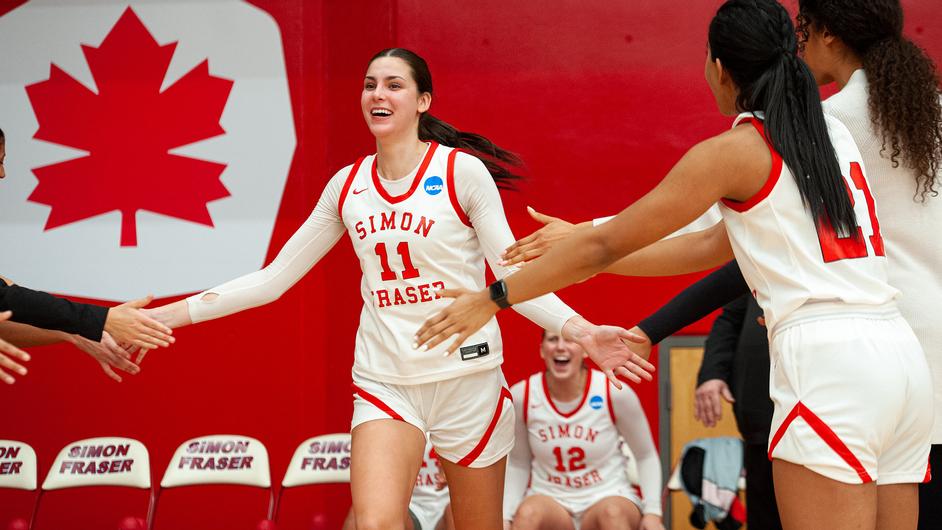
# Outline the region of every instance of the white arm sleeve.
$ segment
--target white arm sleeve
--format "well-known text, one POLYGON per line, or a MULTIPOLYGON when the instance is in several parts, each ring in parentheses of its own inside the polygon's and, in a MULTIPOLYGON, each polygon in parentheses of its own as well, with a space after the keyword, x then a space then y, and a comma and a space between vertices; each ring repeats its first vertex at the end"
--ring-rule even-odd
POLYGON ((287 242, 273 261, 263 269, 246 275, 188 298, 187 303, 192 322, 196 323, 229 315, 247 309, 269 303, 276 300, 303 277, 336 243, 346 230, 339 215, 338 204, 343 184, 350 170, 349 166, 339 172, 329 181, 311 215, 287 242), (208 301, 203 298, 209 294, 216 294, 215 298, 208 301))
MULTIPOLYGON (((470 220, 475 230, 488 263, 496 278, 503 278, 516 271, 517 267, 506 267, 499 265, 501 252, 514 242, 515 238, 506 219, 498 189, 486 167, 479 159, 462 153, 455 157, 455 184, 458 201, 470 220)), ((539 326, 553 333, 559 334, 567 320, 579 315, 553 294, 547 294, 526 302, 513 306, 516 311, 539 326)))
MULTIPOLYGON (((722 216, 718 205, 714 205, 703 214, 689 224, 664 238, 667 239, 694 232, 704 230, 713 226, 722 220, 722 216)), ((592 220, 593 226, 598 226, 611 220, 614 216, 598 218, 592 220)))
POLYGON ((523 416, 525 381, 520 381, 511 388, 516 417, 515 422, 515 438, 514 445, 509 455, 505 475, 503 507, 503 520, 512 521, 514 514, 524 498, 530 478, 532 454, 529 446, 527 429, 523 416))
POLYGON ((617 430, 628 445, 635 457, 638 471, 639 483, 643 498, 643 514, 662 515, 661 500, 662 479, 660 459, 652 437, 648 421, 637 396, 627 385, 623 385, 622 391, 612 387, 610 393, 615 413, 617 430))

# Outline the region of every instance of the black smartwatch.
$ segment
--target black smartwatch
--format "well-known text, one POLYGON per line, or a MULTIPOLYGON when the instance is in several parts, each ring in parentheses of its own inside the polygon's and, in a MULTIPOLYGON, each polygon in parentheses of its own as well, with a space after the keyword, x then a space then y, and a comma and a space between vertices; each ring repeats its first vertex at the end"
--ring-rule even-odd
POLYGON ((489 286, 490 299, 497 304, 500 309, 505 309, 511 306, 511 304, 507 302, 508 292, 505 281, 501 279, 494 282, 489 286))

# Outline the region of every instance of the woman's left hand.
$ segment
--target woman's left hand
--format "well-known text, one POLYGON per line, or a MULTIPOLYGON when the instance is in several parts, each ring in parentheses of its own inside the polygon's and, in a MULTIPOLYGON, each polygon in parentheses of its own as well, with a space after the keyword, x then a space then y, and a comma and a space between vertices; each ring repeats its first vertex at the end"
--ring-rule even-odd
POLYGON ((439 296, 449 298, 456 298, 454 302, 440 312, 426 320, 416 334, 414 347, 426 350, 434 348, 451 336, 457 335, 457 339, 446 350, 446 356, 454 352, 465 340, 482 327, 498 312, 499 308, 490 298, 488 291, 472 291, 465 289, 445 289, 435 292, 439 296))

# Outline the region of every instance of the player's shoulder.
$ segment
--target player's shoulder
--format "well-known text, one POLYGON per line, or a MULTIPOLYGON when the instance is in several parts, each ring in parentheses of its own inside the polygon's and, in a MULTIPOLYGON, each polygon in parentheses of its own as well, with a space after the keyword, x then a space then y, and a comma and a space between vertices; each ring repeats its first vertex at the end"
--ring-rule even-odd
POLYGON ((758 172, 767 173, 771 164, 770 147, 760 130, 748 121, 743 121, 735 127, 700 142, 688 151, 686 158, 713 172, 758 172))
POLYGON ((339 181, 341 184, 347 180, 351 175, 355 167, 359 171, 369 160, 372 155, 366 155, 359 157, 342 167, 334 173, 329 182, 339 181))
POLYGON ((455 170, 456 176, 460 174, 479 175, 483 174, 489 176, 489 173, 483 161, 473 154, 461 149, 455 148, 455 170))

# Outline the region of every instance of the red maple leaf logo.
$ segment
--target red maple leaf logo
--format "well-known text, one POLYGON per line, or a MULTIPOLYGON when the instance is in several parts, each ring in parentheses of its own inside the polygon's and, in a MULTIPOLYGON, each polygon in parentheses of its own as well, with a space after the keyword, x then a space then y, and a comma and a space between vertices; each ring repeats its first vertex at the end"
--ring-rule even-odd
POLYGON ((219 121, 234 82, 209 74, 208 60, 204 60, 171 86, 160 92, 177 42, 160 46, 130 7, 122 15, 98 48, 81 45, 98 89, 97 95, 53 63, 49 79, 25 87, 40 126, 34 138, 88 151, 87 156, 33 169, 39 183, 28 200, 52 207, 44 229, 47 230, 116 210, 122 212, 120 246, 137 246, 136 212, 145 210, 206 225, 214 226, 206 204, 229 195, 219 177, 227 165, 171 154, 169 150, 225 133, 219 121))

